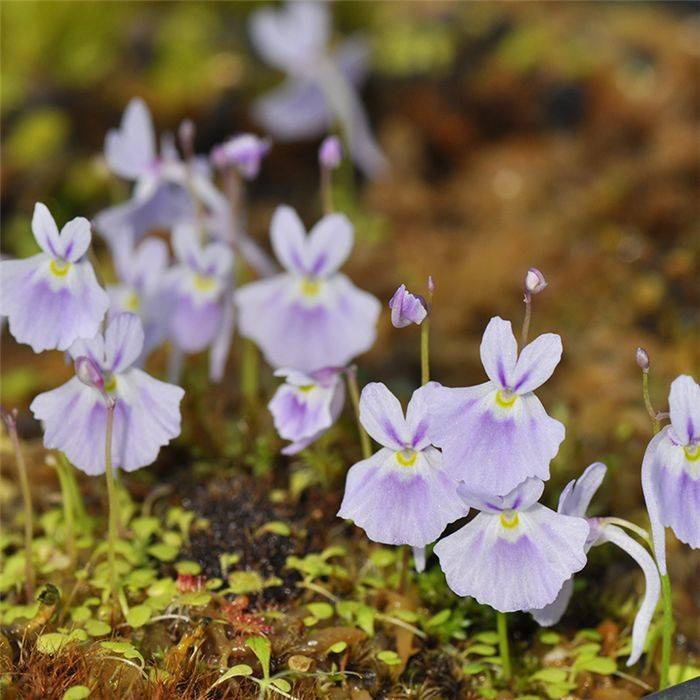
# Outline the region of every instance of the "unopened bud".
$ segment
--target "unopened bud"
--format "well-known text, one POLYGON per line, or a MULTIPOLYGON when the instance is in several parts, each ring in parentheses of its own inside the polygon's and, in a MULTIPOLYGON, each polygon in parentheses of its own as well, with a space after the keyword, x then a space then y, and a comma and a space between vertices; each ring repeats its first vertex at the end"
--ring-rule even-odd
POLYGON ((640 369, 644 372, 648 372, 650 366, 648 352, 644 349, 639 346, 636 350, 636 362, 640 369))
POLYGON ((319 149, 319 162, 322 168, 326 170, 334 170, 338 168, 342 162, 343 150, 340 139, 336 136, 329 136, 324 139, 319 149))
POLYGON ((427 315, 427 308, 424 300, 418 296, 411 294, 407 289, 403 283, 396 291, 388 303, 391 310, 391 320, 393 327, 400 328, 413 324, 420 325, 425 319, 427 315))
POLYGON ((86 385, 96 389, 101 393, 105 394, 105 385, 104 378, 100 369, 92 359, 86 356, 80 356, 74 361, 75 372, 78 379, 86 385))
POLYGON ((259 173, 262 161, 271 148, 271 142, 269 138, 260 138, 253 134, 245 133, 233 137, 222 144, 215 146, 211 153, 211 160, 217 168, 222 169, 229 167, 235 168, 242 177, 249 181, 256 178, 259 173))
POLYGON ((428 290, 431 296, 434 293, 435 287, 434 281, 432 276, 431 274, 428 278, 428 290))
POLYGON ((547 283, 541 271, 536 268, 531 268, 526 272, 525 283, 525 289, 528 294, 532 295, 540 293, 547 287, 547 283))

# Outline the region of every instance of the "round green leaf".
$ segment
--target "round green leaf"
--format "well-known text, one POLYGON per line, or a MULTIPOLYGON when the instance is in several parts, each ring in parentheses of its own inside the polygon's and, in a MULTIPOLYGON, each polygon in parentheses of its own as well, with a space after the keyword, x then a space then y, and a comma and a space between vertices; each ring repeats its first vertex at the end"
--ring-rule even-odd
POLYGON ((147 605, 142 605, 133 606, 126 615, 126 620, 129 625, 134 628, 139 628, 146 624, 149 620, 152 614, 151 608, 147 605))
POLYGON ((68 689, 62 696, 62 700, 83 700, 89 697, 90 693, 90 689, 86 686, 82 685, 77 685, 68 689))
POLYGON ((103 621, 95 619, 90 619, 85 624, 85 630, 90 636, 95 637, 103 636, 108 634, 112 631, 110 625, 103 621))

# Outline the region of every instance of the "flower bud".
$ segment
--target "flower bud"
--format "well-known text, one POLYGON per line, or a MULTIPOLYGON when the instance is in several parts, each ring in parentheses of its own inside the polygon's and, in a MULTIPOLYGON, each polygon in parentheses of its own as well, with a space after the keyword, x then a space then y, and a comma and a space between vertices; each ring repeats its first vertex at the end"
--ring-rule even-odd
POLYGON ((74 361, 75 372, 78 379, 86 385, 96 389, 103 394, 105 393, 105 385, 104 378, 100 369, 92 359, 86 356, 80 356, 74 361))
POLYGON ((238 135, 217 146, 212 150, 211 159, 216 167, 222 169, 229 167, 235 168, 242 177, 249 181, 256 178, 259 173, 262 160, 271 148, 271 141, 267 138, 260 138, 253 134, 246 133, 238 135))
POLYGON ((322 168, 326 170, 334 170, 338 168, 342 162, 343 152, 341 141, 337 136, 329 136, 324 139, 319 149, 319 162, 322 168))
POLYGON ((418 297, 407 291, 406 287, 403 283, 396 291, 389 302, 389 306, 391 309, 391 321, 393 326, 397 328, 406 327, 412 323, 419 325, 423 322, 427 315, 427 310, 424 302, 418 297))
POLYGON ((435 286, 434 281, 432 275, 429 275, 428 278, 428 283, 427 281, 429 293, 432 297, 433 292, 434 294, 435 286))
POLYGON ((648 352, 644 349, 639 346, 636 350, 636 362, 640 369, 644 372, 648 372, 650 366, 648 352))
POLYGON ((541 271, 536 268, 531 268, 526 272, 525 283, 525 288, 527 293, 531 295, 538 294, 544 290, 547 286, 547 282, 544 277, 541 271))

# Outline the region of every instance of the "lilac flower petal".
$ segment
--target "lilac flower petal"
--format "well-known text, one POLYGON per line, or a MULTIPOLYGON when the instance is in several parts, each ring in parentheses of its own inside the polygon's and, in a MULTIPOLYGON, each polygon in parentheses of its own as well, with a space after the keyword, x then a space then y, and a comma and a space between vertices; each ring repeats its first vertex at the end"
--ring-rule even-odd
POLYGON ((288 206, 279 206, 275 211, 272 218, 270 229, 271 242, 274 253, 278 260, 286 270, 303 275, 307 274, 306 243, 306 232, 304 226, 295 210, 288 206))
POLYGON ((115 266, 120 279, 136 290, 140 294, 149 295, 155 293, 162 281, 163 275, 168 265, 169 255, 167 244, 163 240, 156 238, 148 238, 135 246, 130 236, 121 236, 115 240, 112 249, 115 266))
POLYGON ((627 662, 627 666, 631 666, 637 662, 643 653, 649 628, 660 596, 661 583, 656 565, 646 549, 634 540, 617 526, 606 524, 601 528, 599 542, 604 541, 612 542, 629 554, 639 565, 645 575, 645 595, 634 621, 632 633, 632 648, 630 656, 627 662))
POLYGON ((175 225, 172 235, 172 245, 177 261, 193 270, 199 270, 203 267, 202 254, 202 249, 199 238, 199 233, 193 223, 186 222, 175 225))
POLYGON ((660 522, 665 526, 671 527, 678 539, 694 548, 700 548, 700 461, 697 457, 689 458, 686 447, 675 442, 675 429, 667 426, 662 432, 665 437, 657 442, 651 461, 651 474, 655 499, 658 505, 660 522))
POLYGON ((53 217, 47 207, 42 202, 37 202, 35 205, 31 225, 33 234, 36 241, 44 252, 54 258, 61 257, 61 246, 58 228, 53 217))
POLYGON ((515 527, 502 524, 500 515, 481 513, 460 530, 438 542, 434 550, 438 557, 450 588, 460 596, 469 596, 502 612, 537 609, 552 603, 566 581, 586 564, 584 548, 589 528, 584 519, 561 515, 537 503, 525 512, 519 512, 515 527))
POLYGON ((457 490, 461 498, 471 507, 490 513, 497 513, 507 510, 524 510, 535 504, 541 498, 544 488, 544 483, 541 479, 533 478, 528 478, 506 495, 498 496, 486 493, 472 492, 464 483, 460 483, 457 490))
POLYGON ((331 119, 323 93, 315 83, 306 79, 289 78, 280 86, 255 101, 252 112, 254 120, 279 141, 292 141, 312 138, 327 132, 331 125, 331 119))
POLYGON ((511 323, 499 317, 494 317, 489 322, 484 332, 480 348, 480 352, 482 363, 490 380, 500 388, 514 388, 513 383, 517 358, 517 343, 512 331, 511 323))
POLYGON ((223 306, 220 302, 212 301, 204 301, 200 303, 187 294, 179 294, 173 298, 173 302, 169 318, 169 331, 173 340, 182 351, 190 354, 202 351, 212 343, 216 336, 222 322, 223 312, 223 306))
POLYGON ((675 434, 684 445, 691 445, 696 442, 700 443, 700 386, 689 375, 681 375, 674 380, 671 385, 669 397, 670 416, 675 434))
POLYGON ((140 319, 132 313, 122 313, 115 317, 110 323, 106 330, 104 347, 105 353, 105 368, 114 373, 120 373, 126 370, 140 355, 144 345, 144 331, 140 319))
POLYGON ((520 394, 524 394, 533 391, 549 379, 561 358, 562 346, 560 335, 548 333, 539 336, 525 347, 519 355, 513 374, 513 384, 510 388, 520 394))
POLYGON ((368 434, 382 446, 396 450, 402 450, 411 443, 411 437, 400 402, 383 383, 374 382, 368 384, 363 388, 360 399, 360 421, 368 434))
POLYGON ((356 35, 342 41, 337 48, 334 57, 339 68, 342 73, 351 84, 356 87, 360 85, 366 77, 371 50, 369 43, 364 37, 356 35))
POLYGON ((294 275, 283 274, 243 286, 235 294, 241 334, 255 341, 260 347, 268 362, 275 367, 294 367, 301 371, 310 372, 331 366, 342 367, 357 355, 369 349, 376 338, 376 325, 381 306, 374 296, 355 287, 345 275, 339 274, 318 283, 319 287, 309 298, 300 292, 300 279, 294 275))
POLYGON ((427 316, 427 311, 422 301, 408 291, 403 283, 396 291, 388 303, 391 310, 391 321, 393 326, 397 328, 407 327, 412 324, 420 325, 427 316))
POLYGON ((343 264, 347 259, 353 247, 354 235, 352 224, 344 214, 330 214, 323 217, 310 231, 306 244, 306 266, 309 274, 315 277, 324 277, 334 274, 343 264))
POLYGON ((69 354, 74 361, 81 357, 87 357, 96 364, 103 370, 107 369, 105 361, 105 349, 104 336, 100 333, 98 333, 90 339, 84 338, 78 339, 72 344, 68 350, 69 354))
POLYGON ((558 512, 568 515, 585 517, 587 511, 591 501, 601 484, 606 474, 607 468, 602 462, 595 462, 588 466, 580 477, 569 482, 561 493, 558 506, 558 512))
POLYGON ((92 267, 89 262, 71 263, 54 271, 54 262, 44 252, 23 260, 4 260, 0 262, 0 314, 9 316, 9 330, 18 342, 29 344, 36 353, 49 349, 67 350, 77 338, 90 338, 97 334, 100 323, 109 305, 108 296, 98 284, 92 267))
POLYGON ((266 62, 280 70, 296 72, 311 66, 323 54, 330 37, 330 14, 328 8, 321 3, 301 1, 288 3, 279 9, 265 8, 252 13, 249 24, 250 37, 257 51, 266 62))
POLYGON ((374 541, 392 545, 407 544, 413 546, 423 546, 437 539, 449 523, 467 514, 468 510, 456 495, 454 482, 441 467, 440 453, 432 447, 418 453, 413 466, 402 466, 397 462, 394 450, 383 448, 373 456, 354 465, 348 472, 345 494, 337 516, 350 519, 366 531, 368 537, 374 541))
POLYGON ((557 596, 553 602, 539 609, 533 609, 528 611, 539 625, 543 627, 548 627, 557 624, 563 615, 567 608, 573 593, 573 576, 565 581, 557 596))
POLYGON ((307 387, 298 387, 285 383, 278 388, 267 406, 272 414, 275 427, 281 437, 288 440, 295 441, 315 435, 329 427, 332 423, 332 419, 330 407, 334 391, 312 384, 307 387))
POLYGON ((65 224, 61 230, 60 239, 61 249, 60 254, 63 259, 68 261, 74 263, 81 259, 86 253, 90 245, 91 239, 91 230, 90 223, 85 217, 76 217, 65 224))
POLYGON ((641 473, 642 486, 646 505, 651 527, 654 554, 661 576, 667 574, 665 548, 665 529, 662 520, 661 509, 657 494, 658 468, 656 464, 656 452, 661 442, 667 440, 670 426, 666 426, 663 430, 653 437, 648 445, 643 458, 641 473))
POLYGON ((108 165, 113 172, 128 180, 136 180, 151 166, 156 156, 155 136, 150 113, 145 103, 140 98, 134 98, 129 102, 123 116, 119 129, 109 131, 105 141, 105 155, 108 165))
POLYGON ((490 381, 475 387, 461 389, 435 388, 429 395, 431 414, 431 439, 433 444, 442 448, 446 467, 457 480, 463 480, 468 490, 479 493, 507 494, 528 477, 535 477, 545 480, 549 479, 549 465, 564 438, 565 430, 562 424, 548 416, 538 398, 533 394, 512 397, 514 402, 506 406, 499 405, 499 392, 490 381))
POLYGON ((421 573, 425 571, 426 563, 426 549, 425 545, 420 547, 412 547, 413 552, 414 566, 417 573, 421 573))
POLYGON ((421 450, 430 445, 430 412, 429 397, 436 386, 440 386, 436 382, 429 382, 429 383, 417 389, 413 394, 408 404, 406 412, 406 423, 410 440, 409 444, 413 449, 421 450))

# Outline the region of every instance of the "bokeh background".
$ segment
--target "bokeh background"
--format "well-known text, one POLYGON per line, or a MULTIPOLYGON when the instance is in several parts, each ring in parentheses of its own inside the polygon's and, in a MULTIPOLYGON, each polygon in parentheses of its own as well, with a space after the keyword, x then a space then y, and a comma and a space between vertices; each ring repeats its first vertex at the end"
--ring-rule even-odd
MULTIPOLYGON (((529 266, 541 268, 550 288, 535 300, 532 334, 553 330, 563 336, 565 355, 554 377, 540 392, 545 405, 567 425, 567 439, 554 464, 550 502, 567 480, 598 458, 608 463, 609 477, 595 507, 644 522, 639 469, 651 426, 643 407, 635 348, 642 344, 650 353, 652 397, 657 409, 665 409, 668 384, 681 371, 699 376, 700 141, 700 16, 694 3, 338 2, 333 8, 336 37, 360 31, 372 42, 372 71, 362 93, 375 131, 392 165, 389 177, 377 182, 358 181, 341 199, 357 226, 358 243, 347 270, 358 283, 386 301, 401 281, 420 294, 430 273, 437 284, 433 322, 433 376, 449 386, 483 381, 477 346, 486 321, 494 314, 522 322, 522 277, 529 266)), ((35 251, 28 225, 35 200, 45 201, 60 222, 76 215, 88 216, 128 196, 126 185, 110 176, 100 155, 106 130, 117 125, 127 101, 138 94, 150 105, 158 131, 174 131, 185 116, 197 123, 197 149, 203 153, 232 133, 259 130, 248 115, 252 100, 282 79, 257 58, 246 35, 247 15, 260 4, 212 2, 2 2, 2 253, 21 256, 35 251)), ((250 233, 266 247, 269 217, 276 204, 291 203, 310 224, 320 215, 315 142, 276 145, 249 190, 250 233)), ((377 345, 361 362, 362 379, 380 379, 407 395, 419 377, 418 333, 393 329, 384 316, 377 345)), ((26 407, 32 396, 70 372, 54 354, 37 357, 3 333, 2 403, 26 407)), ((672 576, 689 584, 700 575, 700 558, 672 541, 672 576)), ((677 592, 680 617, 698 620, 699 587, 681 584, 677 592)))

